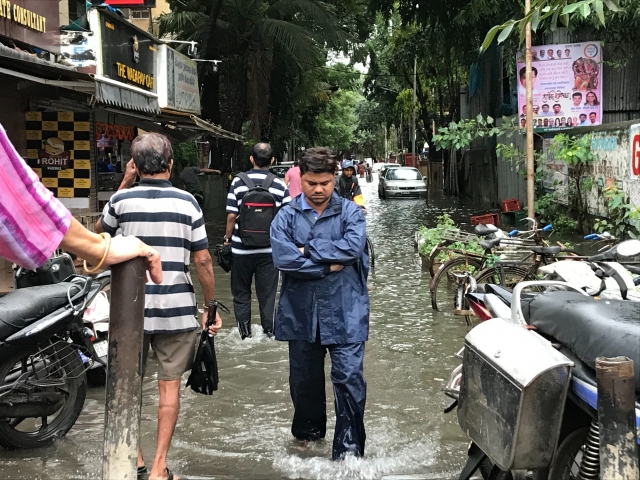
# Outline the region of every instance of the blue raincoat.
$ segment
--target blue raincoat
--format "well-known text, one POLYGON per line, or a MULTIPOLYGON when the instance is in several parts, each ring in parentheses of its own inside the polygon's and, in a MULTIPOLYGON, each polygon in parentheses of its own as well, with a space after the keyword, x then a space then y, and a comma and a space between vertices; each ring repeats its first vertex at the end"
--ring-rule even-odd
POLYGON ((271 242, 274 264, 283 274, 281 293, 275 324, 275 339, 289 341, 290 387, 294 410, 291 432, 298 440, 316 440, 325 437, 327 420, 326 409, 324 359, 328 350, 331 357, 331 378, 335 398, 336 420, 331 458, 338 461, 348 454, 364 456, 366 436, 364 421, 366 397, 366 382, 363 375, 364 348, 369 329, 369 301, 366 283, 369 267, 366 245, 365 218, 360 208, 352 201, 344 199, 334 192, 328 206, 314 222, 315 213, 302 205, 302 195, 294 199, 278 213, 271 226, 271 242), (330 264, 340 264, 345 267, 339 272, 330 273, 330 264))
POLYGON ((366 241, 366 222, 360 207, 353 202, 342 198, 334 192, 329 204, 314 225, 303 211, 300 196, 294 199, 278 213, 271 226, 271 242, 274 264, 282 273, 283 277, 280 298, 275 321, 275 336, 278 341, 300 340, 315 342, 318 328, 322 345, 346 344, 367 341, 369 331, 369 298, 366 284, 369 268, 369 257, 365 251, 366 241), (341 264, 345 267, 337 273, 329 273, 330 264, 341 264), (300 252, 299 247, 304 247, 304 253, 300 252))

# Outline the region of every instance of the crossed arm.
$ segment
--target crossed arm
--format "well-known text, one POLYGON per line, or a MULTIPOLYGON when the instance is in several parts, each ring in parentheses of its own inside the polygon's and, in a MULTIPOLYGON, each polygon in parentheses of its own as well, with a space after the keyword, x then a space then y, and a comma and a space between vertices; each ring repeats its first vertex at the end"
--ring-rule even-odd
POLYGON ((352 264, 361 256, 366 244, 366 227, 364 216, 358 208, 353 214, 349 214, 343 237, 337 240, 331 240, 319 238, 313 238, 305 245, 297 245, 294 240, 289 215, 278 215, 271 226, 271 241, 274 263, 279 270, 300 278, 313 279, 321 278, 333 272, 339 271, 346 265, 352 264))

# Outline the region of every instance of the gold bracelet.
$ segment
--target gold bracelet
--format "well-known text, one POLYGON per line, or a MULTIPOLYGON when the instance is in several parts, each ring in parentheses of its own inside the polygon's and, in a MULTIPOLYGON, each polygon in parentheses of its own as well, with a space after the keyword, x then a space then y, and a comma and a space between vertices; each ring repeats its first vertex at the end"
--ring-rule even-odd
POLYGON ((99 263, 94 268, 90 269, 88 268, 86 260, 84 260, 84 268, 85 272, 91 274, 97 272, 102 266, 106 258, 110 248, 111 238, 110 234, 106 233, 99 233, 100 236, 105 239, 106 243, 105 250, 101 259, 99 263))

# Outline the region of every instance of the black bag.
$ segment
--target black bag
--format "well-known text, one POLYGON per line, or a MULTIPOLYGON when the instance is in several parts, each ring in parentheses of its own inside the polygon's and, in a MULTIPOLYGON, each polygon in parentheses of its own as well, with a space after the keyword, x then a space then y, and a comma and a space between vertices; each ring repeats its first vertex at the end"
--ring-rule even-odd
POLYGON ((50 258, 41 266, 33 270, 28 270, 21 268, 15 273, 16 289, 36 286, 57 284, 63 281, 72 275, 76 274, 74 263, 70 255, 65 253, 55 255, 50 258))
POLYGON ((222 245, 217 245, 216 249, 217 261, 218 265, 226 272, 230 272, 231 268, 231 248, 229 245, 221 244, 222 245))
POLYGON ((242 198, 242 203, 239 210, 238 217, 238 235, 242 241, 243 245, 248 248, 266 248, 270 247, 270 226, 277 213, 276 198, 269 192, 269 188, 277 177, 269 172, 260 186, 256 185, 245 172, 237 175, 245 184, 249 189, 242 198))
POLYGON ((190 375, 185 386, 190 386, 194 392, 209 395, 218 389, 219 378, 218 375, 218 369, 214 343, 214 337, 208 334, 208 330, 209 326, 215 323, 216 313, 219 306, 224 313, 229 313, 229 311, 225 306, 214 300, 209 305, 208 317, 206 327, 201 333, 197 351, 190 375))

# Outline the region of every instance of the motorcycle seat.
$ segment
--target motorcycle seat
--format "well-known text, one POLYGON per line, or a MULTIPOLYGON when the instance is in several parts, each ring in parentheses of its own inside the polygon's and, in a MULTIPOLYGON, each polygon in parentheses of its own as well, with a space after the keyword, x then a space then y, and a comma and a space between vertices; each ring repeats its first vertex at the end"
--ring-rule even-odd
POLYGON ((558 254, 561 250, 561 246, 544 247, 536 246, 534 247, 530 247, 530 250, 535 253, 539 255, 554 255, 558 254))
MULTIPOLYGON (((67 294, 69 287, 74 284, 67 282, 63 282, 56 284, 19 289, 0 298, 0 341, 5 339, 43 317, 68 303, 67 294)), ((73 289, 72 293, 77 293, 77 289, 73 289)))
POLYGON ((500 238, 497 238, 489 240, 484 240, 477 243, 485 250, 490 250, 494 247, 500 244, 500 243, 502 239, 500 238))
MULTIPOLYGON (((540 332, 552 337, 565 346, 590 368, 595 370, 595 361, 597 357, 609 357, 626 356, 633 360, 635 365, 640 365, 640 302, 604 299, 598 300, 570 291, 553 291, 537 295, 527 304, 523 304, 523 313, 528 323, 538 328, 540 332)), ((640 368, 634 370, 636 392, 640 387, 640 368)))
POLYGON ((481 236, 485 236, 498 231, 498 228, 494 225, 491 224, 487 225, 483 224, 479 224, 474 227, 474 233, 477 235, 481 236))

